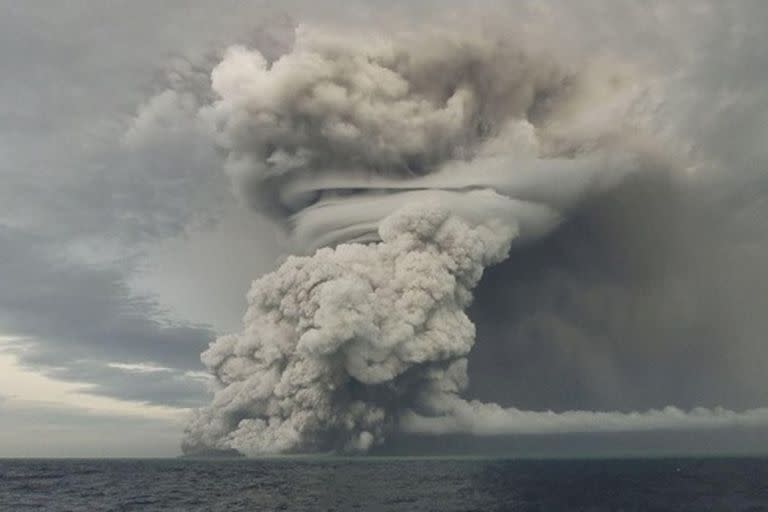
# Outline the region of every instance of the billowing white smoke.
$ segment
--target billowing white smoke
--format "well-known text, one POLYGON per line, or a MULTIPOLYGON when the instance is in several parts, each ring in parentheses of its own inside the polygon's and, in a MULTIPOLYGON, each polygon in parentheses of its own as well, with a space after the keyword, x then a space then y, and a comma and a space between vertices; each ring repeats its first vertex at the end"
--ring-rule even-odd
POLYGON ((474 342, 474 327, 464 312, 484 267, 505 258, 516 227, 498 224, 471 226, 438 206, 409 207, 383 221, 380 228, 381 244, 346 244, 318 250, 312 257, 291 257, 276 271, 255 282, 250 293, 244 333, 220 338, 201 358, 223 385, 209 408, 201 412, 190 429, 195 443, 220 448, 234 448, 248 454, 327 448, 367 449, 391 430, 400 401, 407 402, 415 390, 433 385, 432 380, 449 381, 441 385, 460 390, 466 380, 465 359, 474 342))
POLYGON ((721 411, 698 410, 688 415, 675 409, 638 414, 575 412, 563 414, 528 412, 462 400, 459 393, 467 387, 467 358, 474 343, 474 326, 465 313, 484 268, 505 259, 513 242, 544 234, 557 225, 570 208, 589 195, 615 185, 629 174, 663 166, 651 144, 637 136, 650 83, 611 66, 567 66, 522 52, 521 47, 501 38, 437 35, 407 36, 373 43, 301 29, 291 52, 270 63, 258 51, 232 47, 212 73, 212 86, 219 99, 199 112, 201 119, 212 126, 236 187, 251 205, 286 223, 301 250, 315 254, 289 258, 277 271, 253 282, 242 333, 219 338, 201 357, 218 384, 211 405, 199 411, 188 428, 184 449, 236 449, 247 454, 333 449, 365 451, 396 428, 422 433, 497 433, 704 427, 751 421, 766 414, 740 416, 721 411))

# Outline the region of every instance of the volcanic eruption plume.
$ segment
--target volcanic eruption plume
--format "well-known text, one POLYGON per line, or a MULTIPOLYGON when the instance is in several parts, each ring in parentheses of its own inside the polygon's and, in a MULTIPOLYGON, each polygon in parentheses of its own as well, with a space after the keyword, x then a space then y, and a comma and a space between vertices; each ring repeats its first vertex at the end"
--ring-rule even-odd
POLYGON ((698 409, 688 414, 673 408, 642 413, 528 412, 460 398, 467 385, 467 361, 475 340, 475 328, 465 312, 485 268, 514 255, 514 248, 551 231, 581 202, 639 173, 675 172, 673 163, 643 130, 645 117, 654 100, 653 80, 636 70, 602 61, 598 63, 565 62, 536 53, 509 38, 469 33, 461 36, 434 32, 369 40, 300 27, 291 50, 271 62, 255 49, 232 46, 210 75, 215 98, 198 115, 211 128, 237 192, 252 206, 287 227, 303 256, 290 256, 276 271, 253 282, 242 333, 219 337, 201 357, 217 383, 212 403, 198 411, 187 429, 184 450, 235 449, 248 455, 319 450, 366 451, 396 429, 422 433, 501 433, 705 427, 761 421, 767 414, 759 410, 739 415, 723 410, 698 409))

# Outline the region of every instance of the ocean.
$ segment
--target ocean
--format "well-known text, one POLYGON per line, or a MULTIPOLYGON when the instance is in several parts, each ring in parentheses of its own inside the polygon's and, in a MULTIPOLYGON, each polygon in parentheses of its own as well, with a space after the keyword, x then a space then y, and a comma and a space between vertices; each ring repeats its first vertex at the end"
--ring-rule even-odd
POLYGON ((7 511, 346 511, 621 511, 728 511, 768 511, 768 459, 742 458, 595 460, 526 460, 458 458, 316 458, 302 458, 209 460, 171 459, 84 460, 80 459, 0 459, 0 510, 7 511))

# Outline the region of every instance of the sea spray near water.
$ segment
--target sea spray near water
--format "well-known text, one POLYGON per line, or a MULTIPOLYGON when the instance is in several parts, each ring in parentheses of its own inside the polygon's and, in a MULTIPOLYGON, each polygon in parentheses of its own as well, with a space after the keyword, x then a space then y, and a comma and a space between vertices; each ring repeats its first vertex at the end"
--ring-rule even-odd
POLYGON ((183 444, 186 451, 233 448, 249 455, 332 449, 364 452, 396 428, 411 432, 491 434, 701 428, 765 423, 766 412, 759 410, 738 414, 723 410, 700 409, 687 413, 674 408, 638 413, 573 411, 564 413, 530 412, 460 398, 467 385, 466 361, 474 342, 474 326, 465 313, 484 268, 506 258, 511 245, 548 233, 580 202, 621 182, 626 176, 644 172, 671 172, 669 161, 648 137, 639 135, 652 83, 620 67, 562 64, 544 56, 527 54, 506 38, 428 34, 365 43, 356 38, 300 29, 293 49, 271 64, 257 51, 233 46, 212 73, 212 86, 219 99, 200 110, 200 118, 212 127, 237 190, 251 205, 285 224, 301 248, 314 255, 289 258, 277 271, 254 282, 242 333, 219 338, 201 357, 217 382, 213 402, 196 413, 183 444))

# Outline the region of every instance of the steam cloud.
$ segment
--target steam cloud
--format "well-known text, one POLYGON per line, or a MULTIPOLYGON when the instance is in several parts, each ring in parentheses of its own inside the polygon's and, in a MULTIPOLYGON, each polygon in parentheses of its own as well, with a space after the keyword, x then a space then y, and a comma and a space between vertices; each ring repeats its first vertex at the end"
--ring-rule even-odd
POLYGON ((373 42, 301 28, 291 51, 271 63, 256 50, 232 46, 210 76, 217 99, 199 112, 226 155, 226 168, 247 203, 286 225, 305 256, 291 256, 278 270, 252 283, 242 333, 220 337, 201 357, 217 383, 213 403, 198 412, 187 429, 184 450, 235 449, 249 455, 326 449, 365 451, 398 428, 407 432, 487 434, 712 427, 765 423, 768 413, 761 409, 738 414, 723 410, 698 409, 687 413, 674 408, 637 413, 575 411, 560 413, 524 411, 460 398, 467 385, 467 360, 475 340, 475 329, 465 312, 485 268, 506 259, 512 246, 550 232, 582 201, 640 172, 669 172, 671 164, 649 138, 641 137, 644 106, 653 93, 641 75, 618 66, 560 62, 532 53, 512 40, 471 34, 460 37, 438 33, 399 36, 373 42))

